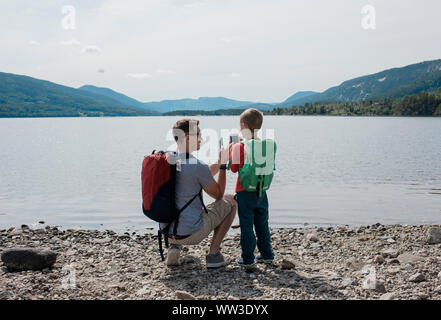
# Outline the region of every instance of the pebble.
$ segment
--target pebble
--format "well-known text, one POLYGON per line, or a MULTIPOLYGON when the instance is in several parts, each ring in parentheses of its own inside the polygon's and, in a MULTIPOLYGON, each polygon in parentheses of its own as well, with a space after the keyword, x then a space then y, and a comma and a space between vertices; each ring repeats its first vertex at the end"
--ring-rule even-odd
POLYGON ((388 293, 386 293, 381 296, 380 296, 379 300, 394 300, 396 298, 396 294, 392 292, 388 293))
POLYGON ((183 291, 176 291, 175 294, 177 299, 182 300, 196 300, 195 296, 194 296, 187 292, 183 291))
POLYGON ((349 286, 356 285, 358 284, 357 280, 350 278, 345 278, 342 280, 341 287, 341 288, 345 288, 349 286))
POLYGON ((399 251, 395 249, 385 249, 387 250, 383 250, 382 253, 383 257, 388 258, 397 258, 399 255, 399 251))
POLYGON ((307 235, 306 238, 308 241, 313 242, 318 242, 319 240, 316 234, 312 233, 311 233, 307 235))
MULTIPOLYGON (((159 258, 156 235, 148 233, 132 237, 108 230, 102 231, 77 229, 66 231, 51 227, 40 229, 20 229, 23 233, 11 236, 16 229, 0 230, 0 252, 16 247, 49 247, 59 255, 52 269, 40 271, 8 272, 4 263, 0 262, 0 299, 46 300, 143 299, 147 300, 178 299, 176 292, 183 292, 185 297, 197 299, 228 299, 232 297, 242 300, 257 299, 285 300, 310 299, 355 300, 378 299, 426 299, 441 300, 441 256, 438 245, 429 245, 426 240, 428 230, 435 226, 379 226, 373 228, 361 227, 355 231, 347 227, 344 232, 335 232, 338 228, 320 231, 312 227, 297 229, 270 230, 276 263, 271 266, 258 263, 251 274, 234 263, 216 270, 207 270, 204 262, 206 253, 210 245, 209 238, 196 246, 184 246, 180 256, 185 263, 176 268, 166 268, 159 258), (419 272, 426 279, 422 282, 412 282, 408 280, 419 272), (319 241, 307 240, 309 233, 318 237, 319 241), (395 259, 387 250, 400 253, 395 259), (388 238, 398 242, 388 244, 388 238), (74 281, 75 286, 70 286, 67 281, 74 281), (67 289, 60 288, 64 284, 67 289)), ((240 235, 231 230, 223 243, 222 252, 225 257, 234 261, 240 256, 240 235)))
POLYGON ((428 244, 440 244, 441 242, 441 228, 439 227, 432 227, 428 230, 426 240, 428 244))
POLYGON ((295 269, 295 263, 289 260, 285 259, 283 260, 282 260, 281 264, 281 268, 284 269, 295 269))
POLYGON ((426 280, 424 275, 421 273, 417 273, 413 275, 407 279, 411 282, 422 282, 426 280))
POLYGON ((385 260, 383 256, 382 255, 378 255, 374 258, 374 262, 377 264, 381 264, 385 262, 385 260))
POLYGON ((425 259, 420 256, 409 253, 403 253, 398 256, 398 259, 401 264, 414 264, 416 263, 424 260, 425 259))

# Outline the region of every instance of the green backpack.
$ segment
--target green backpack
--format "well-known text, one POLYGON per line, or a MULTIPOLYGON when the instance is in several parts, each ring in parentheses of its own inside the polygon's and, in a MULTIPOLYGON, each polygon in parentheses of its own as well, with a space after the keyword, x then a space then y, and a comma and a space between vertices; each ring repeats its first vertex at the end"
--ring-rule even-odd
POLYGON ((275 165, 276 144, 274 140, 270 139, 260 140, 250 139, 252 140, 244 140, 241 142, 244 146, 244 151, 245 159, 243 167, 239 169, 240 182, 244 189, 251 192, 258 192, 260 198, 263 192, 269 189, 274 175, 275 165))

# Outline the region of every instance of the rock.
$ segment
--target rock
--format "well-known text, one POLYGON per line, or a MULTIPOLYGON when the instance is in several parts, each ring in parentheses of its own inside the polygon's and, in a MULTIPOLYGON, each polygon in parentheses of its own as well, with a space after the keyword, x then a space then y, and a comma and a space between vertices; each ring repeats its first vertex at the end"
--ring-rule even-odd
POLYGON ((308 241, 313 242, 318 242, 319 240, 316 234, 315 233, 311 233, 307 235, 306 238, 308 241))
POLYGON ((345 288, 353 285, 357 285, 358 284, 357 280, 350 278, 345 278, 342 280, 341 287, 341 288, 345 288))
POLYGON ((0 292, 0 300, 8 300, 8 299, 13 297, 15 295, 11 292, 7 291, 2 291, 4 292, 0 292))
POLYGON ((424 275, 420 273, 418 273, 413 275, 407 279, 411 282, 418 283, 418 282, 422 282, 426 280, 424 275))
POLYGON ((437 227, 431 227, 428 231, 426 240, 428 244, 440 244, 441 242, 441 228, 437 227))
POLYGON ((379 223, 377 223, 370 226, 370 228, 374 230, 375 230, 381 226, 381 224, 379 223))
POLYGON ((196 300, 196 298, 192 295, 191 294, 184 291, 176 291, 175 294, 177 298, 177 299, 182 300, 196 300))
POLYGON ((45 221, 40 221, 37 223, 41 224, 45 224, 45 221))
POLYGON ((289 260, 285 259, 281 262, 281 268, 284 269, 295 269, 295 263, 289 260))
POLYGON ((408 253, 403 253, 398 256, 398 259, 401 264, 414 264, 416 263, 425 260, 421 256, 415 255, 408 253))
POLYGON ((388 258, 397 258, 399 255, 399 251, 395 249, 386 249, 381 252, 383 256, 383 257, 388 258))
POLYGON ((386 274, 387 273, 391 275, 394 275, 400 273, 400 269, 398 268, 389 268, 386 270, 386 274))
POLYGON ((346 261, 346 266, 350 269, 354 271, 358 271, 362 269, 364 265, 364 263, 360 261, 359 261, 355 258, 351 258, 346 261))
POLYGON ((21 229, 13 229, 10 233, 10 235, 15 236, 23 234, 23 230, 21 229))
POLYGON ((390 259, 386 262, 389 264, 400 264, 400 261, 399 260, 395 258, 396 259, 390 259))
POLYGON ((397 243, 396 242, 394 239, 390 238, 389 238, 385 241, 387 242, 391 244, 397 243))
POLYGON ((419 293, 418 296, 419 299, 422 300, 427 300, 429 297, 429 295, 425 293, 419 293))
POLYGON ((26 248, 16 248, 14 249, 8 249, 2 253, 1 259, 9 271, 41 270, 47 268, 52 267, 56 260, 57 254, 52 251, 44 249, 26 248))
POLYGON ((438 277, 441 281, 441 270, 438 274, 438 277))
POLYGON ((321 245, 318 243, 315 242, 310 245, 310 246, 312 249, 316 249, 321 248, 321 245))
POLYGON ((379 299, 380 300, 394 300, 396 298, 396 294, 392 292, 390 293, 386 293, 382 295, 379 299))
POLYGON ((110 238, 104 238, 102 239, 96 239, 95 238, 94 243, 99 244, 105 244, 110 242, 113 240, 110 238))
POLYGON ((377 264, 381 264, 385 262, 385 260, 382 255, 378 255, 374 258, 374 262, 377 264))

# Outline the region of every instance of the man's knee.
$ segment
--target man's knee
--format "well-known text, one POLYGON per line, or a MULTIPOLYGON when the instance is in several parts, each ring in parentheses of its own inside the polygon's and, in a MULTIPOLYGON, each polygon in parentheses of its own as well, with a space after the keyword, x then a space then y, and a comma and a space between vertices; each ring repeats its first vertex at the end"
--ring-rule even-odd
POLYGON ((229 202, 232 206, 232 211, 236 212, 237 206, 237 202, 234 198, 234 195, 228 194, 224 196, 224 199, 229 202))

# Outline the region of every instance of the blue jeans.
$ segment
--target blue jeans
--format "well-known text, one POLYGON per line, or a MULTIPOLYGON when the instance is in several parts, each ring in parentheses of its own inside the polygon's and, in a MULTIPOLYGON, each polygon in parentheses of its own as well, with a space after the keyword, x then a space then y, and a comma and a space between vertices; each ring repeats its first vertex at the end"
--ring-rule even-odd
POLYGON ((268 222, 269 215, 268 208, 268 199, 265 191, 260 199, 257 192, 242 191, 242 192, 237 193, 236 198, 238 205, 238 213, 240 222, 241 236, 242 257, 245 264, 253 264, 255 258, 254 253, 257 243, 257 248, 264 259, 273 259, 274 255, 271 243, 271 237, 268 222), (255 228, 256 236, 254 233, 254 227, 255 228))

